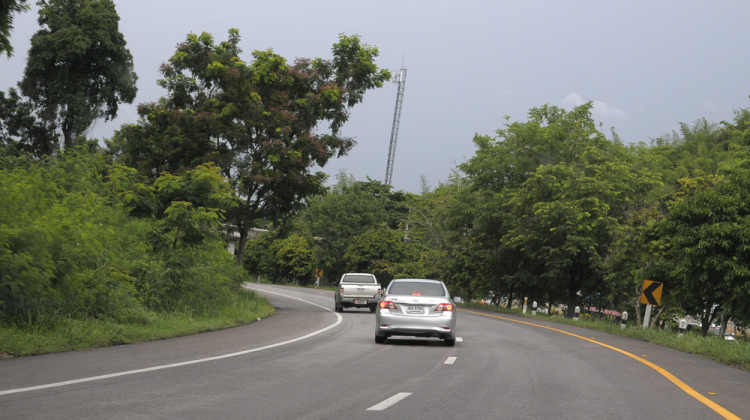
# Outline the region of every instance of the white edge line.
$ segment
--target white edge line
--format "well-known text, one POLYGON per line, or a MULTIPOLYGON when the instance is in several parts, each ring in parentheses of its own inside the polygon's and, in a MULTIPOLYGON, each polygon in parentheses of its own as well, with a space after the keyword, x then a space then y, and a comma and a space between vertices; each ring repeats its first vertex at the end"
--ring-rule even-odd
POLYGON ((259 291, 274 294, 301 301, 327 310, 337 316, 337 321, 333 324, 322 329, 297 338, 274 344, 261 347, 228 354, 206 358, 158 366, 90 377, 36 386, 0 391, 0 396, 64 386, 106 379, 123 376, 166 369, 223 359, 247 354, 273 348, 303 340, 319 334, 338 326, 343 320, 341 315, 324 306, 320 305, 298 298, 266 290, 258 289, 259 291))
POLYGON ((453 365, 457 358, 458 357, 448 357, 444 363, 444 364, 453 365))
POLYGON ((393 405, 407 397, 413 393, 401 392, 367 409, 367 410, 372 411, 381 411, 393 405))

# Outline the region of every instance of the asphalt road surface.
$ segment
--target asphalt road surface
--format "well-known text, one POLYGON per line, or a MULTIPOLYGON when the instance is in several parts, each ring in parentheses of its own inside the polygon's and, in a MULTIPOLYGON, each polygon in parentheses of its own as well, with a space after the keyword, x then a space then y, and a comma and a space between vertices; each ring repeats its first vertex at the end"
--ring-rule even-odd
POLYGON ((374 344, 374 315, 367 310, 348 310, 342 314, 333 313, 333 291, 250 284, 278 308, 276 315, 241 327, 173 339, 84 351, 0 360, 0 419, 451 419, 695 419, 750 418, 750 373, 652 344, 539 320, 460 309, 458 320, 456 347, 446 347, 439 339, 393 338, 384 345, 374 344))

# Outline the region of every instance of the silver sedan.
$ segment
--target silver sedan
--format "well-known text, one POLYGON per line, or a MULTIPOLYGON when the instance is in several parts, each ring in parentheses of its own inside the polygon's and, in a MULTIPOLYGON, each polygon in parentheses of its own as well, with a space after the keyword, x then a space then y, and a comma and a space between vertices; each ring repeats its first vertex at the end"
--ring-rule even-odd
MULTIPOLYGON (((447 346, 454 346, 456 338, 455 332, 457 313, 455 305, 444 283, 436 280, 418 279, 396 279, 391 282, 378 304, 375 320, 376 324, 375 343, 384 343, 389 336, 437 337, 444 340, 447 346)), ((456 297, 456 301, 460 302, 460 298, 456 297)))

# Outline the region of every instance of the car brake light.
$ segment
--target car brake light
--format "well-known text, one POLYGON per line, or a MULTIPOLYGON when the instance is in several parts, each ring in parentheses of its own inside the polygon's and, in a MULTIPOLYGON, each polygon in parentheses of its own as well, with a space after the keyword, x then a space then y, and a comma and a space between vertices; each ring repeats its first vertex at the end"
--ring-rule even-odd
POLYGON ((452 311, 454 310, 454 306, 452 304, 448 303, 441 303, 436 307, 435 312, 452 311))
POLYGON ((396 310, 397 308, 394 302, 390 301, 382 301, 379 303, 379 307, 382 308, 387 309, 396 310))

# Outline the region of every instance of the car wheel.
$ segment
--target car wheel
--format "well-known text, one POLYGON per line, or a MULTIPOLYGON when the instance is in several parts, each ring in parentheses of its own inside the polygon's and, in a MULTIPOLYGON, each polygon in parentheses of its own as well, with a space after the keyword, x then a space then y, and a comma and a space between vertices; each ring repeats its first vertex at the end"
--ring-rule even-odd
POLYGON ((378 344, 384 344, 386 340, 386 338, 385 336, 381 336, 375 335, 375 342, 378 344))
POLYGON ((446 346, 454 346, 456 341, 455 337, 451 338, 446 338, 444 341, 446 346))

